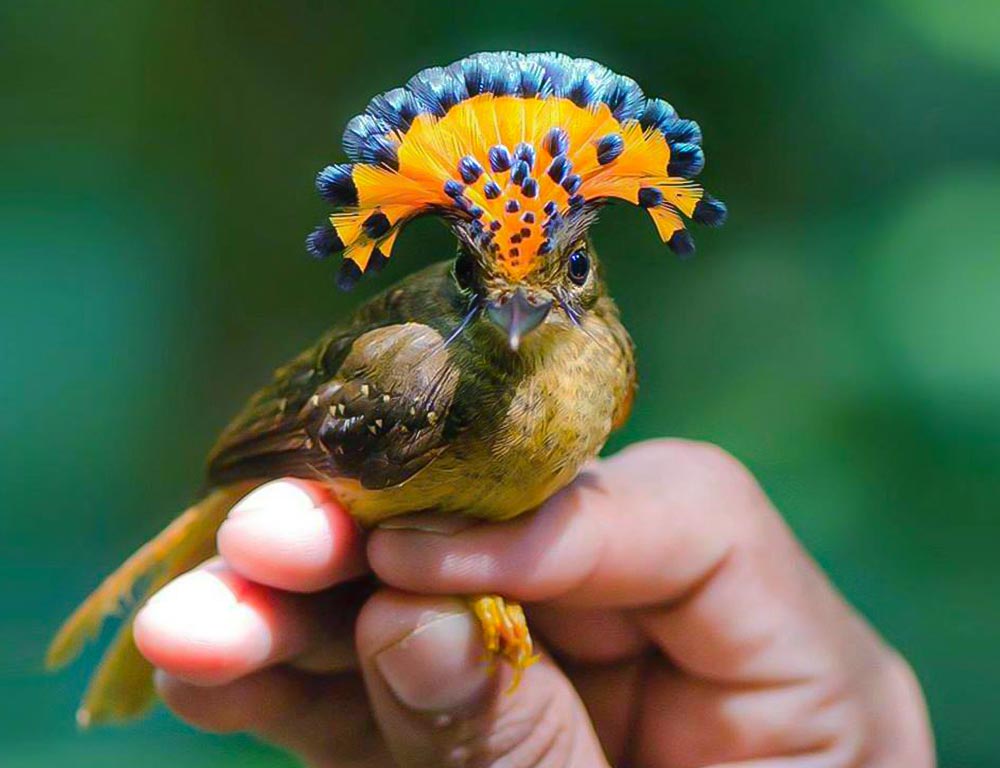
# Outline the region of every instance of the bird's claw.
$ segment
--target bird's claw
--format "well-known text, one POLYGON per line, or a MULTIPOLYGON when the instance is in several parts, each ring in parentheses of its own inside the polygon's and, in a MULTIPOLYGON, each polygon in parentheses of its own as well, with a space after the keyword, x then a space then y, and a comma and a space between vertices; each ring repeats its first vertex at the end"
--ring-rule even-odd
POLYGON ((498 595, 486 595, 469 598, 470 605, 482 628, 484 644, 491 664, 495 663, 497 659, 505 659, 513 669, 513 677, 507 692, 512 693, 518 686, 525 670, 538 660, 539 656, 534 653, 533 642, 528 628, 524 611, 519 603, 507 601, 498 595))

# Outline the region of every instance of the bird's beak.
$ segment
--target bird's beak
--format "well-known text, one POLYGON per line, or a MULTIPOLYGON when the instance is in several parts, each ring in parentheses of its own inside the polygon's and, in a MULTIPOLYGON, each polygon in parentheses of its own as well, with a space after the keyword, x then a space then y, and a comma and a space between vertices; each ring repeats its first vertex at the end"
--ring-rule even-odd
POLYGON ((546 318, 552 307, 552 299, 539 301, 530 299, 522 287, 518 287, 512 295, 498 301, 492 301, 487 304, 486 313, 490 320, 506 334, 512 351, 517 351, 524 336, 539 326, 546 318))

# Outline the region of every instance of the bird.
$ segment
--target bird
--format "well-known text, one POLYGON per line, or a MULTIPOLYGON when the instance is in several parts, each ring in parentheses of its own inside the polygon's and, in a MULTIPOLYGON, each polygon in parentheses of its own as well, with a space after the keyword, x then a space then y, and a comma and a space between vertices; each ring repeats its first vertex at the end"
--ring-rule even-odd
MULTIPOLYGON (((345 128, 342 148, 350 161, 326 166, 318 173, 315 186, 332 211, 306 239, 306 250, 319 260, 341 259, 335 283, 346 291, 387 264, 400 230, 420 216, 440 217, 456 236, 456 253, 386 289, 276 373, 222 433, 208 457, 205 494, 103 581, 57 631, 45 659, 51 669, 69 663, 109 616, 126 615, 88 686, 76 716, 80 726, 128 720, 143 713, 155 699, 151 667, 136 649, 130 626, 141 601, 173 578, 215 555, 215 534, 231 507, 259 484, 285 476, 321 482, 362 527, 371 528, 396 515, 427 511, 499 522, 531 511, 570 482, 628 417, 637 387, 633 343, 608 292, 589 230, 603 205, 620 201, 645 209, 668 248, 683 257, 695 249, 684 219, 713 227, 724 223, 728 209, 693 180, 704 167, 701 129, 662 99, 647 98, 636 82, 594 61, 559 53, 476 53, 444 67, 425 68, 402 86, 378 95, 345 128)), ((481 626, 491 658, 507 660, 518 676, 537 656, 521 604, 496 595, 464 595, 481 626)))

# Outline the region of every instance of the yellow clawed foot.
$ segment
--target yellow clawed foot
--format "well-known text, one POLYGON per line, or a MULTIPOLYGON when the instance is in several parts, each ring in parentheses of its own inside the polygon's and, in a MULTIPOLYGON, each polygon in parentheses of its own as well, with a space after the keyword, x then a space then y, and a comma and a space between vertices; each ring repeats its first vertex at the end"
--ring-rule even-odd
POLYGON ((489 595, 469 598, 470 605, 482 627, 484 644, 492 662, 499 658, 505 659, 515 671, 508 693, 513 692, 519 684, 524 671, 538 660, 539 656, 534 654, 533 643, 522 607, 519 603, 505 601, 501 596, 489 595))

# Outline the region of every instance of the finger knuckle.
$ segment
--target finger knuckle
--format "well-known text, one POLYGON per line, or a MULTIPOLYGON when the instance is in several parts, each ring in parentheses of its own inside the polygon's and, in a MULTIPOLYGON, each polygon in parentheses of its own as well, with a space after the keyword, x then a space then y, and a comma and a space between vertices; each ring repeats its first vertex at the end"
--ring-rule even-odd
POLYGON ((928 720, 923 692, 914 669, 902 655, 893 649, 886 648, 880 672, 867 701, 868 723, 868 753, 880 761, 892 756, 906 761, 915 768, 930 768, 935 762, 933 739, 928 720))
POLYGON ((653 441, 643 452, 649 464, 646 474, 657 487, 662 498, 674 498, 682 508, 698 509, 699 514, 711 514, 730 521, 734 540, 743 534, 752 535, 754 526, 765 516, 758 513, 770 507, 764 494, 753 475, 742 462, 720 446, 707 442, 673 439, 653 441))
POLYGON ((714 443, 693 441, 685 443, 684 454, 687 463, 686 468, 698 479, 705 483, 723 487, 728 490, 748 490, 757 488, 756 480, 744 464, 729 452, 714 443))
POLYGON ((670 438, 665 438, 644 442, 639 449, 644 459, 650 462, 653 468, 661 468, 652 476, 665 477, 663 467, 673 467, 675 472, 682 474, 691 481, 726 489, 743 488, 756 488, 757 484, 752 475, 742 462, 720 446, 709 442, 670 438))
POLYGON ((813 731, 819 735, 817 753, 824 756, 833 768, 862 768, 886 762, 888 756, 899 756, 901 750, 907 754, 907 765, 933 766, 932 739, 926 734, 913 734, 913 744, 899 744, 900 720, 923 720, 920 711, 922 699, 914 673, 904 658, 890 648, 882 647, 876 654, 866 654, 865 663, 855 665, 842 663, 839 669, 828 672, 815 688, 817 693, 812 699, 812 705, 804 710, 797 719, 800 731, 803 723, 811 723, 813 731))

